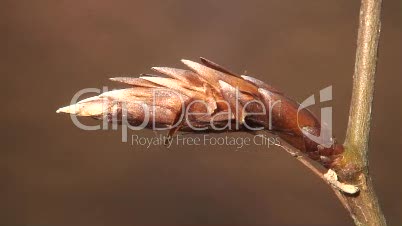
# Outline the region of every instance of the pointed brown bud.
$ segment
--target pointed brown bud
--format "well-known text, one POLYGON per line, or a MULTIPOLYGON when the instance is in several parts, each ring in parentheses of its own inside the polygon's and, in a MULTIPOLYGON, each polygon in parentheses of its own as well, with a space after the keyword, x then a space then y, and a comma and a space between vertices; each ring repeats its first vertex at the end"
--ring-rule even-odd
POLYGON ((255 127, 271 131, 293 146, 305 153, 311 158, 320 162, 325 166, 331 167, 343 151, 343 147, 335 143, 331 146, 327 146, 310 137, 313 136, 319 137, 321 133, 321 124, 312 113, 287 97, 281 92, 260 80, 244 75, 240 76, 207 59, 201 58, 202 64, 187 60, 181 61, 192 70, 186 70, 164 67, 152 67, 153 70, 168 77, 144 74, 139 78, 121 77, 110 79, 133 86, 131 88, 109 91, 94 97, 88 98, 66 107, 61 108, 56 111, 83 116, 88 116, 113 122, 121 122, 125 120, 129 123, 137 125, 144 124, 148 128, 155 129, 155 125, 169 129, 171 134, 177 131, 197 131, 202 128, 204 132, 218 132, 214 128, 228 126, 227 130, 251 130, 255 127), (236 125, 234 128, 229 125, 236 125))

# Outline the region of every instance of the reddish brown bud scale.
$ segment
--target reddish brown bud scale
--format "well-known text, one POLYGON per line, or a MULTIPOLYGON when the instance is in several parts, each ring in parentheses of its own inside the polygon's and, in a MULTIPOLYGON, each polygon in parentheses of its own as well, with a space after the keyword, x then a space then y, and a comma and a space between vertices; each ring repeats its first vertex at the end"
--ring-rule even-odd
POLYGON ((175 131, 183 131, 198 132, 197 128, 207 128, 203 132, 221 132, 220 128, 231 131, 240 130, 247 131, 253 128, 262 127, 266 130, 276 134, 291 145, 326 167, 331 168, 343 151, 343 146, 335 143, 330 147, 325 147, 307 137, 302 129, 315 136, 319 136, 321 131, 321 124, 311 112, 306 109, 299 109, 299 104, 286 96, 281 92, 267 84, 250 76, 240 76, 207 59, 201 58, 202 64, 186 60, 181 60, 192 70, 186 70, 163 67, 156 67, 152 69, 168 77, 150 76, 142 76, 138 78, 112 78, 111 80, 125 83, 134 87, 125 89, 106 92, 98 96, 87 99, 70 106, 59 109, 58 112, 63 112, 102 119, 105 112, 109 121, 116 119, 121 122, 125 110, 128 122, 136 125, 140 124, 150 116, 146 126, 151 129, 154 124, 169 129, 172 136, 175 131), (236 125, 228 129, 224 127, 228 125, 236 125))

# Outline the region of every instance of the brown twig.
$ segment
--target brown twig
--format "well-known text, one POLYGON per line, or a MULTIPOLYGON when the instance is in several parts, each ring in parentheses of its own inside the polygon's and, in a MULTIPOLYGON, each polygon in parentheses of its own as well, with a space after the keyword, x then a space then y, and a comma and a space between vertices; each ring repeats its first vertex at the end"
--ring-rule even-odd
MULTIPOLYGON (((299 151, 283 145, 277 145, 282 148, 302 164, 305 166, 310 170, 317 176, 323 180, 325 182, 329 184, 322 171, 317 167, 311 163, 311 160, 305 158, 299 151)), ((346 200, 343 196, 341 191, 338 189, 332 186, 329 187, 334 191, 334 192, 337 197, 346 210, 350 212, 350 208, 346 200)))
POLYGON ((377 51, 380 33, 381 22, 380 18, 381 12, 381 0, 362 0, 361 4, 359 26, 357 42, 355 69, 353 79, 353 86, 351 103, 348 126, 345 143, 344 142, 345 150, 340 166, 337 172, 341 178, 346 182, 359 185, 360 193, 354 196, 343 195, 350 208, 350 213, 356 225, 368 225, 385 226, 386 222, 375 194, 368 168, 368 146, 371 118, 371 114, 377 57, 377 51))

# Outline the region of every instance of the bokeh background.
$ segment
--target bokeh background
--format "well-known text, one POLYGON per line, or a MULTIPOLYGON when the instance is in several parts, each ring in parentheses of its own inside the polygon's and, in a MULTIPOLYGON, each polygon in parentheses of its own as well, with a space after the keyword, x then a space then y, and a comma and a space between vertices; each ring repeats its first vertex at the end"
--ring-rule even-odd
MULTIPOLYGON (((109 82, 107 78, 119 75, 136 75, 150 71, 150 66, 170 66, 183 67, 178 60, 184 58, 195 60, 200 56, 207 57, 240 73, 244 71, 273 85, 300 101, 329 85, 333 85, 334 134, 342 143, 346 130, 353 72, 359 9, 359 1, 343 0, 302 1, 274 0, 231 1, 155 0, 119 0, 115 1, 95 0, 74 1, 48 0, 2 0, 0 10, 0 64, 2 103, 1 117, 0 188, 0 225, 14 226, 165 225, 353 225, 347 213, 336 199, 330 188, 280 148, 265 149, 255 146, 239 149, 221 146, 177 147, 169 150, 162 146, 144 147, 121 143, 121 131, 83 131, 75 127, 68 116, 54 113, 57 108, 67 105, 77 90, 90 87, 101 88, 105 85, 117 89, 123 85, 109 82)), ((385 0, 383 6, 383 19, 370 148, 371 171, 381 204, 390 225, 402 225, 401 133, 402 119, 402 63, 402 2, 398 0, 385 0)), ((134 134, 151 137, 155 134, 150 131, 139 131, 134 134)), ((83 120, 88 124, 98 124, 93 120, 83 120)), ((252 136, 241 132, 232 136, 252 136)))

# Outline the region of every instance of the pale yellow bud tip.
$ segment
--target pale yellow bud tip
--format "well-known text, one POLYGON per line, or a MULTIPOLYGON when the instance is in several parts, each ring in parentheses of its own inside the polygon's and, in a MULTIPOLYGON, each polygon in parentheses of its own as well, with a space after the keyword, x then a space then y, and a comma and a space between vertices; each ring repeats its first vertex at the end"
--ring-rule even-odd
POLYGON ((100 98, 96 97, 92 97, 83 100, 75 104, 68 106, 60 108, 55 112, 58 113, 63 113, 74 114, 80 116, 96 116, 101 115, 104 113, 104 109, 103 102, 100 98))

